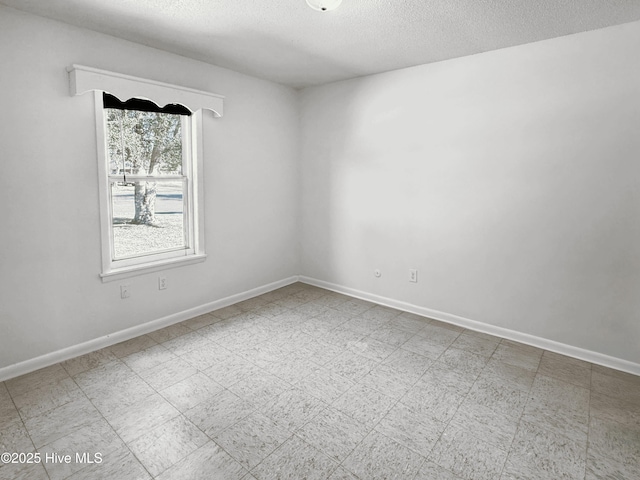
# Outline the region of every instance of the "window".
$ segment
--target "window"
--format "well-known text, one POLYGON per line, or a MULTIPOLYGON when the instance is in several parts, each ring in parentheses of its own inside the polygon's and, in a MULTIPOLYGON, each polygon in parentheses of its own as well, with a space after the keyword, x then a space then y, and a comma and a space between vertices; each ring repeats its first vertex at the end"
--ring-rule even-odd
POLYGON ((104 92, 103 104, 108 170, 108 184, 111 261, 120 265, 133 265, 146 262, 149 257, 168 258, 193 254, 194 244, 192 207, 194 199, 191 194, 193 190, 190 146, 191 112, 184 107, 173 105, 159 108, 150 101, 132 99, 122 102, 114 96, 104 92))
POLYGON ((202 108, 212 110, 215 116, 222 116, 222 97, 200 91, 80 66, 74 65, 68 69, 72 95, 80 95, 87 91, 94 91, 96 118, 102 245, 102 279, 107 281, 196 262, 204 261, 202 151, 202 108))

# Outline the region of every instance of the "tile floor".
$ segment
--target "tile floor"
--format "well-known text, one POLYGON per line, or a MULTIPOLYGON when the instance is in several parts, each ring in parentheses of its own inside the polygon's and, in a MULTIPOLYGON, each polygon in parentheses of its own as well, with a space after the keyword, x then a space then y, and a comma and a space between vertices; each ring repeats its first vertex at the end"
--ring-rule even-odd
POLYGON ((294 284, 276 291, 0 384, 0 452, 40 453, 41 463, 0 465, 0 479, 144 479, 174 480, 295 479, 416 479, 640 479, 640 378, 485 334, 481 334, 301 284, 294 284))

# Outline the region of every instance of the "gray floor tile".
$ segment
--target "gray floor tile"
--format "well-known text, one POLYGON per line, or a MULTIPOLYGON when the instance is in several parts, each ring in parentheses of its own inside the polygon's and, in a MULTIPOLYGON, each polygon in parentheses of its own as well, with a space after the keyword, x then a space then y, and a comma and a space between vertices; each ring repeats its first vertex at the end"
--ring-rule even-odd
POLYGON ((446 424, 438 421, 415 410, 401 403, 399 403, 392 407, 385 417, 376 425, 375 430, 383 434, 409 449, 425 457, 429 455, 433 447, 446 427, 446 424))
POLYGON ((213 436, 212 439, 236 460, 247 469, 253 468, 293 435, 290 431, 259 412, 254 412, 237 423, 213 436))
POLYGON ((586 466, 586 450, 584 444, 579 444, 562 435, 550 431, 535 425, 522 421, 512 445, 505 467, 504 473, 510 478, 543 479, 580 479, 584 477, 586 466))
POLYGON ((240 480, 245 476, 247 472, 243 467, 218 445, 212 442, 208 442, 188 455, 156 478, 159 480, 209 480, 213 479, 236 480, 240 480))
POLYGON ((548 351, 545 351, 540 362, 538 372, 540 374, 550 376, 584 388, 590 388, 591 378, 591 364, 583 361, 548 351))
POLYGON ((357 476, 368 480, 414 478, 425 458, 378 432, 374 431, 367 436, 356 448, 343 463, 342 466, 357 476))
POLYGON ((328 477, 339 465, 326 455, 294 435, 250 472, 259 480, 322 480, 328 477))
POLYGON ((444 432, 434 447, 428 459, 448 471, 468 480, 487 480, 497 478, 500 474, 507 458, 507 452, 486 442, 481 437, 466 429, 450 424, 444 432))
POLYGON ((345 459, 370 431, 366 426, 349 416, 339 411, 329 407, 317 415, 295 433, 308 443, 323 452, 331 458, 339 462, 345 459))
POLYGON ((246 417, 255 410, 255 406, 227 390, 225 390, 220 393, 198 404, 184 413, 187 418, 205 433, 211 437, 228 427, 236 423, 246 417))
POLYGON ((640 479, 640 377, 521 344, 297 283, 269 293, 104 349, 4 382, 0 382, 0 450, 54 452, 62 454, 103 453, 103 464, 82 463, 35 465, 0 465, 0 479, 145 479, 155 475, 161 480, 212 478, 256 480, 312 478, 338 480, 389 478, 422 480, 531 479, 640 479))

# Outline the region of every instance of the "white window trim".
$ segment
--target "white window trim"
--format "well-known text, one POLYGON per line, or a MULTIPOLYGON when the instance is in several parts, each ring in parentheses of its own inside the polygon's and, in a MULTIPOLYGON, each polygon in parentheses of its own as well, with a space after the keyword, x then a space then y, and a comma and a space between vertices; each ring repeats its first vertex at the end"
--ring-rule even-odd
POLYGON ((70 90, 72 95, 80 95, 89 91, 94 91, 98 167, 102 256, 102 271, 100 275, 103 282, 114 281, 142 274, 203 262, 206 258, 204 232, 203 152, 202 109, 210 109, 216 117, 222 116, 223 96, 115 73, 74 65, 67 69, 70 77, 70 90), (109 177, 106 147, 106 130, 102 95, 105 91, 125 100, 131 98, 145 98, 161 106, 171 103, 182 104, 194 112, 190 119, 191 124, 190 133, 192 138, 191 183, 193 201, 189 202, 190 217, 193 221, 193 248, 190 254, 181 256, 156 254, 149 256, 149 261, 132 265, 112 260, 111 242, 111 203, 109 199, 109 177))

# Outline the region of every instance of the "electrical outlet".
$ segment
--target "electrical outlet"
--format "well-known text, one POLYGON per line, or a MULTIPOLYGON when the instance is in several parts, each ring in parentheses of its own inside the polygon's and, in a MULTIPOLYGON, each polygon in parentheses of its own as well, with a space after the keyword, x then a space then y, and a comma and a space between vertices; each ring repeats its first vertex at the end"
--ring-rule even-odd
POLYGON ((167 288, 167 281, 166 277, 162 276, 161 276, 159 277, 158 278, 158 286, 159 290, 163 290, 167 288))
POLYGON ((418 282, 418 271, 415 269, 410 269, 409 272, 409 282, 416 283, 418 282))
POLYGON ((130 285, 122 285, 120 286, 121 294, 121 299, 125 299, 130 297, 130 285))

